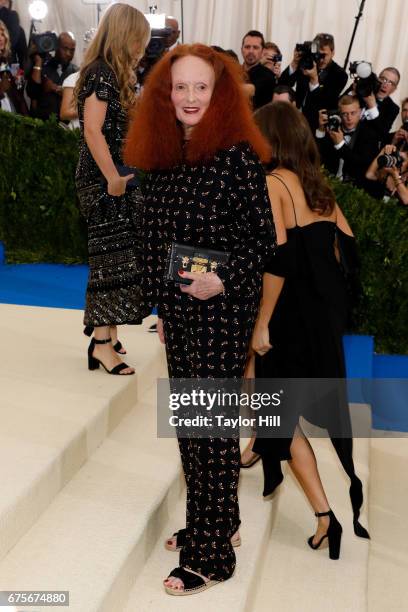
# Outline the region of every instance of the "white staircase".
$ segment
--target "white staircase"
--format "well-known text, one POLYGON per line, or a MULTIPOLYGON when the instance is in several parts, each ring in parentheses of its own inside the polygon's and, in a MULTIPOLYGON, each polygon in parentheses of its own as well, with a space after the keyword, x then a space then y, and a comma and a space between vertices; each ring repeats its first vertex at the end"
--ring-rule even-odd
MULTIPOLYGON (((327 550, 312 552, 304 542, 315 526, 313 514, 292 478, 288 475, 278 495, 266 501, 261 496, 263 480, 260 465, 241 474, 240 493, 242 546, 237 549, 237 568, 234 578, 204 593, 191 597, 169 597, 160 584, 169 571, 178 565, 178 554, 165 551, 162 540, 184 525, 184 494, 177 445, 174 439, 158 439, 156 433, 156 378, 165 374, 164 352, 155 334, 146 333, 153 320, 147 320, 143 326, 127 328, 123 340, 128 350, 127 362, 137 367, 137 376, 124 378, 109 376, 102 370, 90 373, 86 368, 86 340, 80 336, 82 312, 65 310, 32 308, 0 305, 1 337, 7 347, 14 347, 7 362, 1 365, 0 500, 0 590, 69 590, 71 612, 182 612, 193 607, 196 612, 207 612, 210 607, 219 612, 261 612, 274 609, 293 612, 337 610, 358 612, 367 610, 367 569, 369 544, 353 536, 347 483, 326 440, 313 440, 327 493, 344 529, 341 560, 329 561, 327 550)), ((367 440, 356 441, 356 460, 367 491, 369 448, 367 440)), ((65 608, 33 606, 23 610, 38 612, 65 608)))

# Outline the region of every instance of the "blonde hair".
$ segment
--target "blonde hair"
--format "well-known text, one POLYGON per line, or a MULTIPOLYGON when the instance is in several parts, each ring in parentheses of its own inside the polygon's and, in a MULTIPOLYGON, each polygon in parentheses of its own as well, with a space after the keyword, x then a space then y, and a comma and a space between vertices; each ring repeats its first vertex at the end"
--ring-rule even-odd
POLYGON ((2 31, 4 35, 5 39, 5 46, 4 51, 0 56, 4 59, 9 60, 11 56, 11 45, 9 32, 7 27, 4 22, 0 19, 0 31, 2 31))
POLYGON ((134 85, 136 81, 135 72, 135 60, 131 53, 131 47, 136 44, 140 44, 140 59, 143 55, 150 36, 150 25, 142 13, 129 5, 122 3, 115 3, 107 9, 91 42, 85 55, 77 85, 74 90, 74 97, 76 101, 83 86, 88 69, 96 60, 101 59, 112 69, 116 76, 119 87, 121 104, 128 109, 135 101, 134 85))

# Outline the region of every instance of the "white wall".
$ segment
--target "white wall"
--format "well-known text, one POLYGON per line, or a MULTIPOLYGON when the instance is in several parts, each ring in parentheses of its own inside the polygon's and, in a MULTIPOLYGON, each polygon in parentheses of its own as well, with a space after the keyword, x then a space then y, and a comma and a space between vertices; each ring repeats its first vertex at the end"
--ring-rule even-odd
MULTIPOLYGON (((199 41, 209 44, 218 44, 226 48, 232 48, 239 54, 242 36, 248 29, 258 29, 264 32, 266 38, 277 43, 283 52, 285 66, 290 59, 294 44, 310 38, 319 31, 333 33, 336 41, 336 59, 342 66, 347 50, 361 0, 184 0, 184 29, 186 42, 199 41)), ((372 61, 377 72, 387 65, 395 65, 402 74, 400 87, 393 97, 398 102, 408 94, 408 0, 366 0, 364 15, 360 23, 350 59, 364 59, 372 61)), ((80 0, 46 0, 50 8, 49 15, 39 29, 72 30, 78 39, 77 63, 81 57, 83 33, 90 27, 96 27, 97 11, 95 6, 87 6, 80 0)), ((180 18, 181 0, 129 0, 128 3, 147 13, 149 4, 157 4, 160 11, 180 18)), ((27 32, 29 28, 28 0, 15 0, 14 5, 27 32)))

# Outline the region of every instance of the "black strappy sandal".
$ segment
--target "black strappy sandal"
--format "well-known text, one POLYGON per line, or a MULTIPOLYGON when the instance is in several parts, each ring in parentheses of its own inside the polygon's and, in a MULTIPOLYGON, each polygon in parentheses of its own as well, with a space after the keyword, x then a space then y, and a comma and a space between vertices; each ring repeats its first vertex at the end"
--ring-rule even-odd
POLYGON ((309 546, 314 550, 318 549, 326 538, 328 539, 329 551, 329 558, 335 560, 339 559, 342 533, 342 528, 331 509, 330 511, 319 513, 315 513, 316 518, 317 517, 329 516, 330 520, 329 526, 327 532, 322 536, 318 542, 314 544, 313 541, 314 536, 311 536, 308 540, 309 546))
MULTIPOLYGON (((126 349, 122 352, 120 351, 124 348, 123 347, 122 343, 118 340, 113 346, 114 349, 118 354, 123 355, 127 354, 126 349)), ((94 327, 90 326, 86 326, 83 331, 84 335, 88 336, 88 337, 92 336, 93 330, 94 332, 94 327)))
POLYGON ((99 340, 92 338, 90 344, 88 348, 88 370, 94 370, 98 369, 101 364, 106 372, 113 375, 120 375, 125 376, 132 375, 135 373, 134 371, 129 373, 124 374, 120 374, 123 370, 130 367, 125 363, 119 364, 110 370, 107 369, 103 362, 93 356, 93 352, 95 345, 99 344, 100 345, 107 344, 111 342, 111 338, 103 340, 99 340))
POLYGON ((165 586, 165 590, 169 595, 180 596, 185 596, 201 592, 219 583, 221 581, 211 580, 205 582, 203 578, 181 567, 177 567, 169 574, 168 578, 173 577, 180 579, 183 583, 184 587, 182 590, 173 589, 165 586))

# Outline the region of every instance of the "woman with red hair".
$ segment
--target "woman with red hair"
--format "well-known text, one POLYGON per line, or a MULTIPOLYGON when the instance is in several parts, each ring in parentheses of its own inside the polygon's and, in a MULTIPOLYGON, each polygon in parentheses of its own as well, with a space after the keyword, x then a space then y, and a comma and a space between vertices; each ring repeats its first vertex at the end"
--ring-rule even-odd
MULTIPOLYGON (((129 133, 125 153, 127 163, 145 170, 147 174, 144 184, 144 256, 145 262, 144 295, 149 305, 159 307, 158 333, 166 347, 170 378, 221 378, 240 379, 244 374, 249 342, 258 309, 263 268, 275 245, 275 236, 264 171, 259 159, 269 157, 269 148, 255 125, 242 85, 240 67, 232 59, 204 45, 181 45, 161 59, 149 75, 129 133), (215 262, 210 271, 194 272, 179 271, 175 281, 169 280, 166 272, 169 252, 177 245, 196 247, 203 253, 208 249, 223 252, 228 261, 222 264, 215 262)), ((239 511, 237 493, 240 455, 238 438, 213 437, 204 439, 179 437, 179 446, 187 487, 186 529, 178 531, 166 547, 172 550, 181 549, 179 565, 164 582, 167 593, 174 595, 186 595, 198 592, 231 577, 235 567, 233 544, 239 544, 239 511)))

